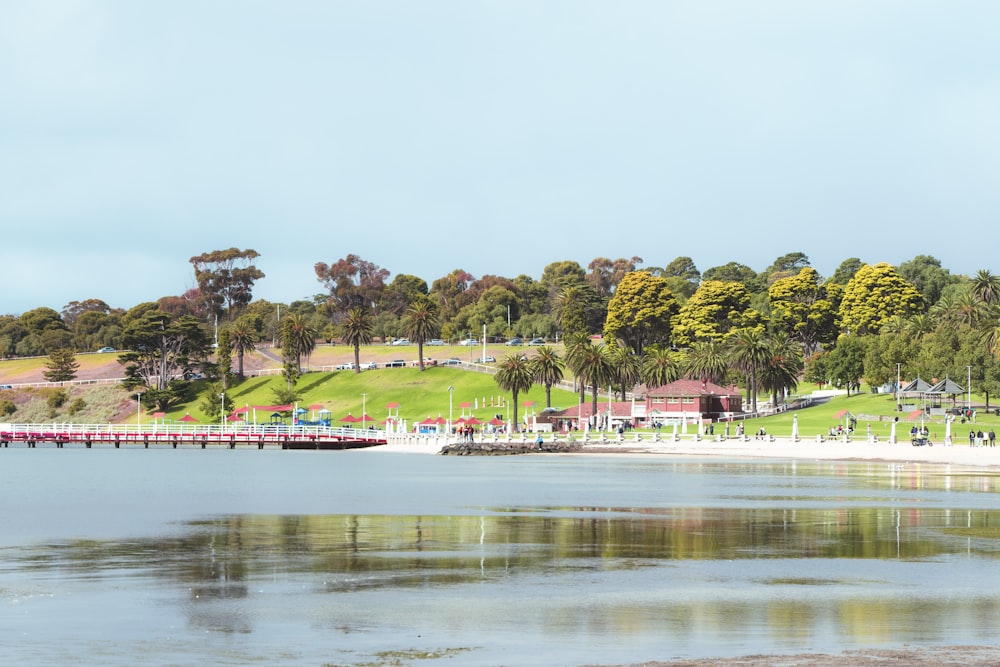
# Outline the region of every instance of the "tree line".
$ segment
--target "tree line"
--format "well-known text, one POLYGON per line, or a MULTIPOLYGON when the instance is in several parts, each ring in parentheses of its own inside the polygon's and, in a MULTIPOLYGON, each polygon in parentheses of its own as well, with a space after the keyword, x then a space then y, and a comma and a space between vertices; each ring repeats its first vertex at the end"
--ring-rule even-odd
MULTIPOLYGON (((761 273, 735 261, 700 272, 690 257, 679 257, 662 267, 644 267, 642 258, 596 258, 585 267, 570 260, 545 265, 540 277, 473 276, 458 268, 428 283, 418 276, 392 273, 355 254, 313 267, 322 291, 311 298, 279 304, 253 298, 253 286, 265 276, 255 265, 257 251, 229 248, 190 258, 198 286, 178 296, 167 296, 123 310, 96 299, 68 303, 60 313, 46 307, 0 318, 0 354, 7 356, 47 355, 59 350, 89 351, 105 346, 128 350, 120 357, 130 381, 168 403, 178 395, 170 386, 195 372, 219 380, 223 394, 228 376, 242 376, 243 356, 261 342, 272 342, 282 349, 287 395, 292 396, 302 361, 321 339, 353 346, 357 367, 361 345, 406 336, 420 347, 431 338, 454 340, 483 333, 498 341, 518 335, 564 342, 563 351, 545 349, 595 395, 598 385, 624 391, 637 384, 689 377, 745 386, 752 407, 760 390, 778 400, 804 379, 853 389, 864 379, 876 386, 902 378, 971 378, 982 391, 995 393, 1000 375, 1000 282, 986 269, 971 277, 951 273, 932 256, 920 255, 897 266, 846 258, 829 278, 819 275, 802 252, 779 256, 761 273)), ((554 369, 538 369, 537 352, 529 360, 519 353, 501 361, 499 378, 550 377, 554 369)))

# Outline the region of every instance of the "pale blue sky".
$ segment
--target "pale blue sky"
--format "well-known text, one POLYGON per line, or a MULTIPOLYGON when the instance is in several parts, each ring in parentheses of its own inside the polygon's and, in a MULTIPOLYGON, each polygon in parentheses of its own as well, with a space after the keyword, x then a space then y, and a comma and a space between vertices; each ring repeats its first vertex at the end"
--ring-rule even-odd
POLYGON ((354 253, 393 272, 415 274, 430 282, 460 266, 474 275, 534 276, 552 261, 640 256, 653 267, 689 255, 701 270, 736 260, 760 271, 785 252, 804 252, 825 276, 847 257, 898 264, 920 254, 934 255, 955 274, 998 269, 995 226, 1000 199, 1000 2, 848 1, 456 1, 438 2, 43 0, 0 2, 0 268, 2 313, 96 297, 123 308, 193 287, 190 256, 232 246, 257 249, 266 278, 256 285, 255 296, 286 302, 321 292, 312 267, 354 253))

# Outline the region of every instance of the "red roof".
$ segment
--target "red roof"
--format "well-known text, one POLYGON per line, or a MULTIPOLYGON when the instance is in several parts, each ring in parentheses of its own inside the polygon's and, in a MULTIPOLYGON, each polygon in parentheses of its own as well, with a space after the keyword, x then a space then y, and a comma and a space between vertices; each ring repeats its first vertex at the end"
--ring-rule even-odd
MULTIPOLYGON (((582 412, 583 418, 589 418, 592 414, 592 403, 589 401, 583 404, 571 407, 556 413, 555 417, 562 418, 578 418, 582 412)), ((627 417, 632 415, 632 401, 617 401, 611 403, 612 415, 619 417, 627 417)), ((608 402, 598 402, 598 414, 605 414, 608 409, 608 402)))
POLYGON ((740 397, 740 392, 734 387, 726 388, 707 381, 684 379, 680 379, 668 384, 647 390, 647 396, 668 396, 673 397, 711 395, 740 397))

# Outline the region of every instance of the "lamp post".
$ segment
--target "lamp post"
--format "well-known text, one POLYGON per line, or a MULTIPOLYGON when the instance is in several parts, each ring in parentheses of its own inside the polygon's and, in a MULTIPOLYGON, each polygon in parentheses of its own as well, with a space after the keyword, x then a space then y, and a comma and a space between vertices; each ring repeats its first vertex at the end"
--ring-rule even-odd
POLYGON ((365 429, 366 409, 366 393, 362 393, 363 404, 362 415, 362 428, 365 429))
POLYGON ((224 431, 226 415, 225 414, 225 392, 218 394, 221 400, 220 421, 220 430, 224 431))
POLYGON ((449 395, 449 412, 448 431, 450 435, 453 415, 453 395, 454 389, 453 385, 448 387, 449 395))
POLYGON ((967 368, 967 409, 971 410, 971 364, 967 368))
POLYGON ((142 392, 137 392, 136 397, 137 395, 137 432, 141 429, 141 425, 140 421, 141 417, 141 400, 142 392))

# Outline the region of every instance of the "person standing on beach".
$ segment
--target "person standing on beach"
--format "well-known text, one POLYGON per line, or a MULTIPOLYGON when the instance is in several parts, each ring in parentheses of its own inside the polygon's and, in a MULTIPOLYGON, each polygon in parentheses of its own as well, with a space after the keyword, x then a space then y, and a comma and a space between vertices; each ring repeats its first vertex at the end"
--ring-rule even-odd
POLYGON ((991 447, 995 447, 995 443, 996 435, 994 430, 992 426, 988 432, 989 446, 991 447))

